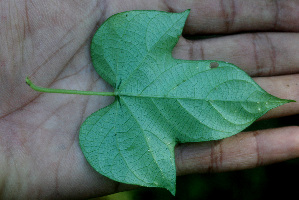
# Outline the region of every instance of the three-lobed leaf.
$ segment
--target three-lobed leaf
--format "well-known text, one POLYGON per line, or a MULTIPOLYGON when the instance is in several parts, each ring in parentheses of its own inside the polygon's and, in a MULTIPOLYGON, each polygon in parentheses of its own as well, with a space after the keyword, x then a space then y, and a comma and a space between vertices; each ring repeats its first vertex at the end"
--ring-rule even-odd
POLYGON ((81 126, 79 138, 82 150, 87 160, 96 171, 112 179, 120 182, 152 187, 163 187, 175 194, 176 173, 174 155, 174 148, 177 142, 198 142, 222 139, 233 135, 241 131, 272 108, 288 103, 290 101, 277 98, 267 93, 256 84, 246 73, 232 64, 219 61, 196 61, 173 59, 172 50, 181 35, 189 10, 181 13, 170 13, 158 11, 130 11, 117 14, 109 18, 99 29, 92 40, 91 49, 91 55, 94 66, 99 75, 115 88, 114 92, 116 96, 114 103, 90 115, 81 126), (210 67, 211 62, 217 62, 219 66, 215 68, 210 67))

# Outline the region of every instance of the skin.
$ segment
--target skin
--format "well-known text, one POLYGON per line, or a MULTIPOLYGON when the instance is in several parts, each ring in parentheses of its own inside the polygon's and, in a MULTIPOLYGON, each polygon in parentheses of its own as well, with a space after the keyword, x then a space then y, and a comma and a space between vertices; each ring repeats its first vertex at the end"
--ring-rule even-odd
MULTIPOLYGON (((95 111, 113 102, 113 97, 64 95, 65 94, 42 94, 32 90, 25 83, 25 77, 29 76, 33 82, 44 87, 111 92, 112 88, 96 74, 92 66, 89 53, 90 40, 98 27, 111 15, 122 11, 135 9, 158 10, 177 12, 192 8, 184 30, 185 35, 229 34, 223 37, 194 41, 187 40, 182 37, 173 52, 174 57, 184 59, 203 59, 224 60, 238 65, 255 79, 260 86, 270 93, 279 97, 299 101, 299 58, 295 52, 299 52, 299 25, 298 18, 299 2, 295 0, 285 1, 274 0, 232 1, 208 0, 166 0, 162 1, 154 0, 127 0, 125 4, 122 0, 104 1, 43 1, 39 0, 21 1, 6 0, 0 2, 0 88, 0 198, 9 199, 84 199, 96 196, 101 196, 135 188, 134 186, 117 183, 95 172, 85 160, 78 143, 78 129, 85 118, 95 111)), ((299 126, 281 128, 242 133, 220 141, 212 142, 182 144, 176 147, 176 161, 178 175, 197 173, 227 171, 245 169, 299 157, 299 126)), ((262 119, 299 114, 299 103, 289 103, 267 113, 262 119)))

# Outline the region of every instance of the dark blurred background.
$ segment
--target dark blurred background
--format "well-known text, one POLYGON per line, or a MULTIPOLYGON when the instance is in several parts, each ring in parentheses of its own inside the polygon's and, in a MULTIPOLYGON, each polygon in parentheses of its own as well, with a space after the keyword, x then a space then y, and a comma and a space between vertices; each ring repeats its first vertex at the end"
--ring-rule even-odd
MULTIPOLYGON (((143 188, 127 192, 124 192, 99 198, 96 199, 101 200, 145 200, 149 199, 154 200, 197 200, 216 199, 220 198, 249 200, 254 199, 299 199, 299 158, 291 160, 257 168, 238 171, 221 173, 196 174, 183 176, 177 178, 177 192, 174 198, 166 189, 154 188, 143 188)), ((273 119, 256 122, 246 129, 246 131, 280 127, 294 125, 299 125, 299 115, 298 115, 277 119, 273 119)))

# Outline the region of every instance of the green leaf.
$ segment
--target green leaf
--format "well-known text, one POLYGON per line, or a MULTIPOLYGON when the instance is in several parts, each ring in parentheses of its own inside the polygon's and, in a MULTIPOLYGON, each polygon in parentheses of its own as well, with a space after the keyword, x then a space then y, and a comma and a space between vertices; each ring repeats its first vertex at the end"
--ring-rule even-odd
POLYGON ((114 103, 90 115, 82 125, 80 131, 80 145, 87 160, 96 171, 116 181, 132 184, 151 187, 160 187, 168 189, 171 193, 175 194, 176 173, 174 155, 174 148, 177 142, 197 142, 224 139, 241 131, 271 109, 291 101, 277 98, 267 93, 261 88, 244 72, 233 64, 219 61, 195 61, 174 59, 172 55, 172 50, 181 35, 189 10, 181 13, 171 13, 156 11, 130 11, 117 14, 109 18, 99 29, 92 40, 91 53, 93 64, 98 74, 114 87, 116 97, 114 103), (210 66, 212 62, 217 62, 219 66, 215 69, 210 66))

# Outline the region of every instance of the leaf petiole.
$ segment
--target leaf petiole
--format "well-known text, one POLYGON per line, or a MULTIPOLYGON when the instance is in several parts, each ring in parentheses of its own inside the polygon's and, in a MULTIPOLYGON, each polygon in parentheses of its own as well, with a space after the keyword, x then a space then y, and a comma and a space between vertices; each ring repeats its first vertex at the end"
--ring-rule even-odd
POLYGON ((113 92, 100 92, 88 91, 70 90, 62 89, 46 88, 37 86, 34 84, 32 82, 27 76, 26 79, 26 83, 34 90, 39 92, 52 93, 72 94, 81 95, 91 95, 108 96, 115 96, 117 95, 113 92))

